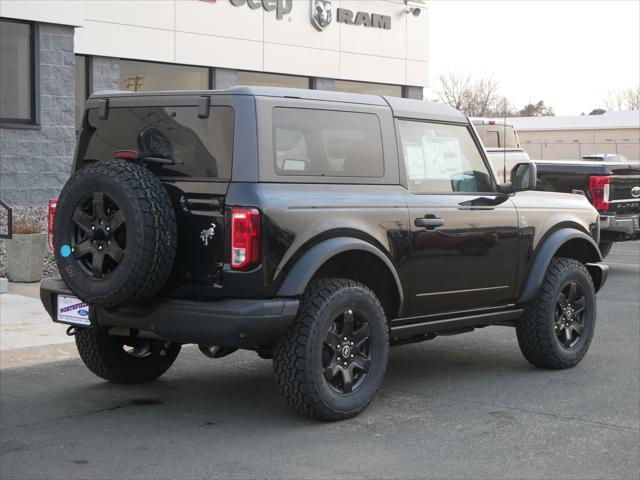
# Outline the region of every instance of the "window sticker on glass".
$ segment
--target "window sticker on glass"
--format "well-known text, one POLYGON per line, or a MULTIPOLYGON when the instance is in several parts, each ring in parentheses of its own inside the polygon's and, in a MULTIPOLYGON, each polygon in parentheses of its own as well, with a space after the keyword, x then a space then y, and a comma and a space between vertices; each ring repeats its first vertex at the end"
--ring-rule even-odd
POLYGON ((405 148, 405 155, 407 163, 409 179, 413 181, 426 180, 426 174, 424 157, 423 148, 415 145, 407 145, 405 148))

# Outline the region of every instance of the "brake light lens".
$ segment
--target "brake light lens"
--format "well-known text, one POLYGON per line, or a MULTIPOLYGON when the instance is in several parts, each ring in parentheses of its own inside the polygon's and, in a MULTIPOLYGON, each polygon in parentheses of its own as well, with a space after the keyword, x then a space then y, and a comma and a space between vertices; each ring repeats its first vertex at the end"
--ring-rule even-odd
POLYGON ((231 268, 238 270, 248 270, 255 267, 259 263, 260 255, 260 214, 258 210, 254 208, 233 208, 231 211, 231 268))
POLYGON ((589 189, 593 206, 599 211, 608 210, 609 206, 610 182, 610 176, 589 176, 589 189))
POLYGON ((56 210, 58 199, 51 199, 48 203, 48 224, 47 228, 48 242, 49 250, 53 253, 53 229, 55 210, 56 210))
POLYGON ((114 159, 134 160, 138 160, 140 156, 138 152, 130 150, 122 150, 120 151, 115 151, 114 154, 114 159))

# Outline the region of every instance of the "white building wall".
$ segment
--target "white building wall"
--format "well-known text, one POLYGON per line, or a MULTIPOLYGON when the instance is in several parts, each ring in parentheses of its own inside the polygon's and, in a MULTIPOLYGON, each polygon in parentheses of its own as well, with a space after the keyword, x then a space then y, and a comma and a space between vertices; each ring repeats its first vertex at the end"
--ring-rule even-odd
POLYGON ((293 0, 292 12, 280 19, 276 19, 276 13, 260 8, 253 10, 246 5, 234 6, 227 0, 209 2, 197 0, 150 0, 138 1, 108 0, 42 1, 2 0, 2 16, 78 26, 75 37, 75 52, 82 54, 270 72, 426 87, 428 58, 427 41, 428 11, 425 4, 419 0, 411 2, 420 5, 422 13, 417 17, 407 14, 404 0, 332 0, 333 22, 323 31, 318 31, 310 22, 311 0, 293 0), (338 8, 391 16, 391 30, 337 24, 336 17, 338 8))

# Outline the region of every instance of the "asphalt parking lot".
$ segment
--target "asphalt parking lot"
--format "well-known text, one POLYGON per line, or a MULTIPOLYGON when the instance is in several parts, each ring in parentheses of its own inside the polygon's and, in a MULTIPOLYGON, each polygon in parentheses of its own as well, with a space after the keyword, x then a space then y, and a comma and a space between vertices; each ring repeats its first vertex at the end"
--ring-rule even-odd
POLYGON ((107 384, 91 374, 77 358, 43 363, 48 351, 72 350, 71 344, 38 347, 38 362, 14 362, 0 372, 0 479, 71 478, 460 478, 640 478, 640 242, 620 244, 607 259, 612 268, 608 283, 599 296, 599 319, 589 355, 574 370, 548 371, 533 368, 521 357, 512 328, 496 327, 393 349, 386 379, 374 403, 363 415, 348 421, 327 424, 306 420, 291 413, 280 398, 271 374, 271 363, 247 351, 218 360, 209 360, 193 348, 185 348, 172 369, 158 381, 144 386, 127 387, 107 384))

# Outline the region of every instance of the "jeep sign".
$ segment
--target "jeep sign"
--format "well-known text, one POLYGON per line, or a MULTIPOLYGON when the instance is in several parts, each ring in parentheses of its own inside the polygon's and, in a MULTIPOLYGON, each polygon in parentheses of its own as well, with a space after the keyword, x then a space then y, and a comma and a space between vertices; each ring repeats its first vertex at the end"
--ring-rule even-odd
MULTIPOLYGON (((336 13, 336 22, 348 25, 360 26, 390 30, 391 28, 391 16, 374 13, 369 13, 360 11, 356 12, 345 8, 337 8, 336 13)), ((262 8, 268 12, 276 11, 276 18, 279 20, 292 11, 294 0, 230 0, 231 4, 239 7, 244 5, 248 5, 250 9, 255 10, 262 8)), ((313 26, 320 31, 324 30, 332 24, 333 17, 332 0, 310 0, 311 8, 311 14, 310 19, 313 26)))
POLYGON ((241 6, 246 3, 252 10, 259 9, 261 6, 266 11, 271 12, 275 10, 277 19, 281 19, 292 11, 293 4, 293 0, 230 0, 231 4, 235 6, 241 6))

